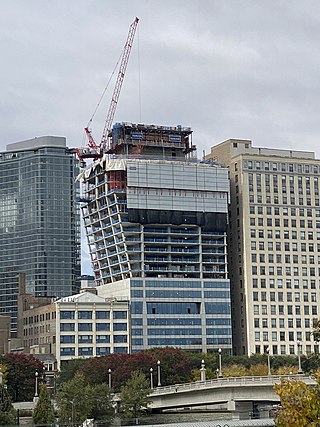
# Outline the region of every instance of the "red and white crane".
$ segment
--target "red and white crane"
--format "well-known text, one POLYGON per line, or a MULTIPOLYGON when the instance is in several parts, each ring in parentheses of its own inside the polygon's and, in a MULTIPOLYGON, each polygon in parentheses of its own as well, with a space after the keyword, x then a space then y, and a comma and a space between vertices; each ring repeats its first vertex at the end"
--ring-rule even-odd
POLYGON ((81 164, 84 165, 84 159, 91 158, 95 160, 101 158, 106 151, 109 132, 110 132, 120 94, 129 59, 139 19, 137 16, 130 26, 126 42, 122 53, 121 60, 116 82, 106 119, 102 136, 100 143, 96 143, 88 126, 84 128, 85 132, 88 138, 88 142, 86 147, 77 148, 76 152, 81 164))

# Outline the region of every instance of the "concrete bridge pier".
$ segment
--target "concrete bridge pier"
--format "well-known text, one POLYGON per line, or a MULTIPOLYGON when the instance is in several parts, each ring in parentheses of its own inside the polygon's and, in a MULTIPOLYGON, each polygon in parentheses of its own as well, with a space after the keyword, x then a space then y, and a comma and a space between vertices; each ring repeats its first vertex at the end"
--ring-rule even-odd
POLYGON ((248 419, 253 412, 253 406, 252 402, 241 402, 237 401, 237 402, 232 399, 232 400, 228 401, 227 404, 227 410, 231 412, 233 420, 237 420, 248 419))

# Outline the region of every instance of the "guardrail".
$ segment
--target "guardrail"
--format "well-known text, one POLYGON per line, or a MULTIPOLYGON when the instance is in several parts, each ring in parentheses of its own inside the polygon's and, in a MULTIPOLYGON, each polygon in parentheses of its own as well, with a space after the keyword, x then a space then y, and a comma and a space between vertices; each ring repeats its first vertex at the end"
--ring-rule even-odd
POLYGON ((198 381, 191 383, 177 384, 170 386, 156 387, 158 388, 153 389, 150 395, 157 395, 200 390, 212 388, 217 388, 235 386, 240 386, 238 387, 247 386, 272 385, 282 380, 282 379, 303 381, 309 384, 317 384, 314 378, 310 376, 299 374, 293 375, 282 375, 260 376, 229 377, 220 378, 211 380, 202 381, 198 381))

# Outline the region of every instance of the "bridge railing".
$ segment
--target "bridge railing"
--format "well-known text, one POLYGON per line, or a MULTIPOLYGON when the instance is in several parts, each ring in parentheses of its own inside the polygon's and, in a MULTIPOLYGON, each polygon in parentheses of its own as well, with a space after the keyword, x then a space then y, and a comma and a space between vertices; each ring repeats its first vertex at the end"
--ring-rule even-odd
POLYGON ((281 375, 259 376, 228 377, 223 377, 221 378, 203 381, 198 381, 190 383, 176 384, 175 385, 158 387, 152 390, 152 395, 167 394, 172 393, 192 391, 203 389, 222 387, 239 386, 239 387, 248 385, 268 385, 278 383, 283 379, 290 380, 297 380, 313 385, 317 383, 313 377, 301 374, 293 375, 281 375))

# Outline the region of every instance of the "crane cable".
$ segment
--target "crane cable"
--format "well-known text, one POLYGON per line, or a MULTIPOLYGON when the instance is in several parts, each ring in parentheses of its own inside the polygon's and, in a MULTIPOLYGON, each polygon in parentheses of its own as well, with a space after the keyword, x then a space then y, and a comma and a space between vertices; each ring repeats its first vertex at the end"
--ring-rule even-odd
POLYGON ((116 70, 123 55, 124 49, 125 48, 123 48, 115 66, 103 91, 96 106, 90 119, 87 126, 89 128, 98 109, 102 101, 109 86, 113 76, 114 75, 116 70))
POLYGON ((138 81, 139 99, 139 120, 140 124, 142 120, 141 118, 142 114, 141 99, 141 76, 140 57, 140 35, 139 26, 138 29, 138 81))

